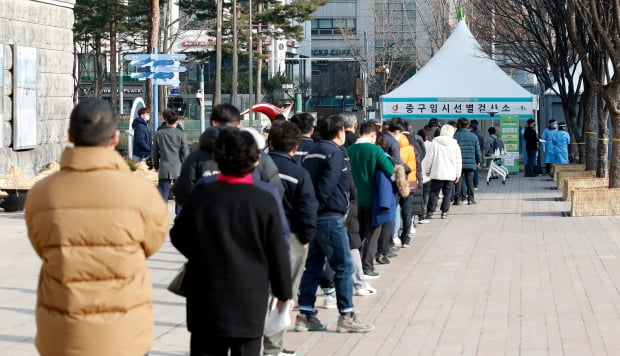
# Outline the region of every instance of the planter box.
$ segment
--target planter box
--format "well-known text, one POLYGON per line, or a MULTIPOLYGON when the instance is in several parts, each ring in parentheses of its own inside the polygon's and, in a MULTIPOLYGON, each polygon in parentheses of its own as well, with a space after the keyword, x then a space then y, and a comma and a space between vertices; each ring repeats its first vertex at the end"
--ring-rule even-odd
POLYGON ((552 164, 552 168, 553 176, 554 181, 558 182, 558 178, 557 176, 558 172, 563 171, 584 171, 585 169, 585 164, 552 164))
POLYGON ((603 216, 620 215, 620 188, 577 188, 571 191, 571 216, 575 217, 580 216, 603 216))
POLYGON ((557 171, 556 173, 557 179, 556 184, 557 182, 557 187, 558 191, 563 189, 564 181, 565 178, 582 177, 594 178, 596 175, 596 171, 593 170, 589 171, 577 170, 579 171, 564 170, 566 171, 557 171))
POLYGON ((571 200, 571 191, 577 188, 606 188, 609 186, 609 182, 608 178, 600 178, 578 177, 574 177, 570 178, 564 178, 562 200, 569 201, 571 200))
POLYGON ((5 188, 5 191, 8 195, 1 199, 0 204, 0 208, 4 209, 5 212, 9 212, 22 211, 24 207, 24 205, 27 195, 28 189, 9 189, 5 188))

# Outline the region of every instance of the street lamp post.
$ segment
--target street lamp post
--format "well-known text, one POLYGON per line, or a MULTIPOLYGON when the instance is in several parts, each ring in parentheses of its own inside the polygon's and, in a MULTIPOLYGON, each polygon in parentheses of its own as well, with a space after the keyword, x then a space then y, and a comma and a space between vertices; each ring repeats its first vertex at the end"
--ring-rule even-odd
POLYGON ((249 52, 248 67, 248 72, 249 78, 248 76, 249 96, 249 126, 253 128, 253 113, 252 109, 253 103, 253 84, 254 86, 253 79, 253 38, 252 33, 253 29, 252 22, 252 0, 249 0, 248 12, 249 18, 249 43, 248 48, 249 52))
POLYGON ((204 62, 203 62, 201 63, 200 64, 200 77, 199 86, 198 99, 200 103, 200 133, 204 132, 206 128, 205 117, 205 110, 204 81, 204 62))

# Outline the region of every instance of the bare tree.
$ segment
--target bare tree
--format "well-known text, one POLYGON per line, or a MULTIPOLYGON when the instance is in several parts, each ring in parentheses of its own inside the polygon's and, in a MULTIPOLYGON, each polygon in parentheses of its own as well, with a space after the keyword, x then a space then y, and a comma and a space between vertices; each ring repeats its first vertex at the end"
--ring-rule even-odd
MULTIPOLYGON (((577 111, 578 97, 583 88, 577 63, 577 55, 569 40, 566 25, 566 9, 562 1, 540 0, 477 0, 475 4, 475 9, 472 21, 478 39, 487 44, 486 49, 492 57, 499 60, 503 66, 518 69, 535 75, 544 89, 550 89, 560 98, 565 118, 573 142, 583 142, 584 114, 577 111)), ((581 145, 580 158, 585 157, 584 146, 581 145)), ((573 157, 577 146, 573 145, 573 157)), ((595 164, 595 160, 590 160, 590 165, 595 164)), ((585 115, 592 121, 594 117, 585 115)), ((593 145, 590 151, 595 150, 593 145)))
MULTIPOLYGON (((611 161, 609 172, 609 184, 610 188, 620 187, 620 76, 618 72, 620 68, 620 9, 620 0, 589 0, 585 1, 567 0, 567 27, 570 39, 582 63, 583 75, 594 91, 604 102, 611 120, 613 139, 611 161), (612 63, 613 73, 609 72, 608 62, 612 63), (602 80, 607 77, 606 83, 602 80)), ((599 136, 604 125, 599 125, 599 136)), ((602 141, 605 141, 605 137, 601 137, 602 141)))

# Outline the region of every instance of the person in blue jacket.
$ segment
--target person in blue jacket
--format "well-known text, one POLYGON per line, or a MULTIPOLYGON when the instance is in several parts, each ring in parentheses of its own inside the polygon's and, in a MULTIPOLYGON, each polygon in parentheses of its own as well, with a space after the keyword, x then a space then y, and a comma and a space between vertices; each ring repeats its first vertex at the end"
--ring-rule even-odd
POLYGON ((542 146, 544 154, 544 161, 546 168, 546 174, 550 174, 551 170, 551 164, 557 162, 554 162, 554 151, 555 147, 552 143, 553 138, 557 132, 557 125, 556 120, 553 119, 548 122, 548 128, 543 131, 541 138, 542 146))
POLYGON ((133 148, 132 159, 137 162, 145 160, 151 157, 152 141, 152 137, 148 125, 150 118, 150 110, 145 107, 138 109, 138 117, 135 118, 132 123, 132 128, 134 132, 133 139, 133 148))
POLYGON ((558 164, 568 164, 569 162, 568 147, 570 143, 570 136, 566 130, 566 125, 564 122, 560 122, 558 126, 559 127, 555 135, 552 139, 552 143, 554 147, 554 156, 553 163, 558 164))
POLYGON ((360 321, 354 312, 352 293, 353 289, 352 274, 354 270, 344 218, 349 206, 349 187, 344 148, 340 147, 345 141, 344 118, 339 115, 331 115, 318 120, 317 127, 322 140, 318 142, 303 160, 302 166, 309 171, 318 203, 316 237, 309 242, 307 258, 299 289, 299 314, 296 319, 295 330, 300 332, 307 331, 325 331, 327 326, 316 317, 317 312, 315 308, 316 291, 324 272, 323 268, 326 259, 335 273, 334 280, 339 316, 337 324, 337 332, 368 332, 374 330, 374 325, 360 321))

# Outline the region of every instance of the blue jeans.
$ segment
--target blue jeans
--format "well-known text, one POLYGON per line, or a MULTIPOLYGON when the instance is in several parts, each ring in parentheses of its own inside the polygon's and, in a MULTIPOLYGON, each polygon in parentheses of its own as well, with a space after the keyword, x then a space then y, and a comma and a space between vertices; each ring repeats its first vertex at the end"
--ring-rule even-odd
POLYGON ((474 188, 476 188, 478 187, 479 179, 479 174, 477 166, 474 170, 473 184, 474 188))
POLYGON ((168 202, 169 195, 171 183, 171 179, 165 179, 159 178, 158 183, 158 189, 163 198, 166 203, 168 202))
POLYGON ((324 272, 324 266, 326 257, 330 267, 335 271, 334 280, 339 313, 353 312, 353 302, 352 291, 353 287, 352 276, 354 269, 346 230, 343 217, 336 215, 320 215, 317 220, 317 230, 315 239, 309 243, 308 254, 306 261, 305 270, 302 276, 299 291, 299 311, 304 314, 314 314, 317 288, 324 272))

